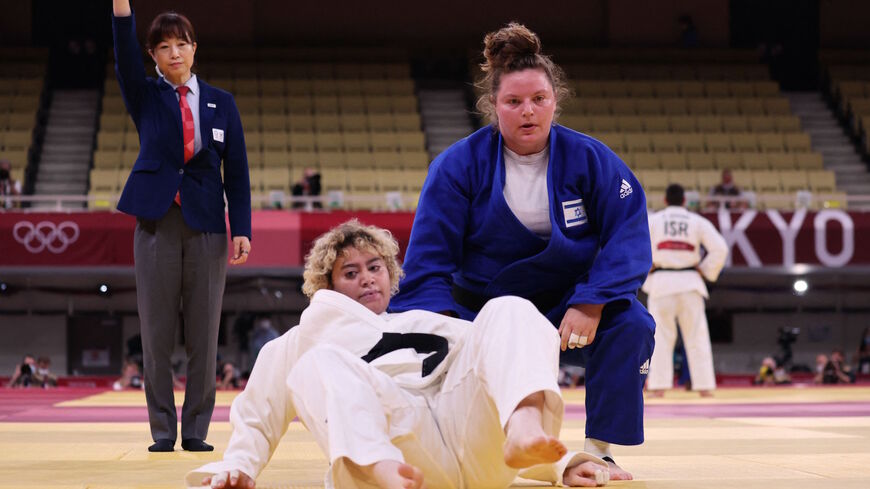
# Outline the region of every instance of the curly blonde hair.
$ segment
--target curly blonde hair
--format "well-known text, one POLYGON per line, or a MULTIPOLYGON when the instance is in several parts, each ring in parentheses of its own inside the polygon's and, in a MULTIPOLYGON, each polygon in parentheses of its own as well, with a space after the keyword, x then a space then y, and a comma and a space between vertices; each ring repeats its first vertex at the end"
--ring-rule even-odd
POLYGON ((356 219, 352 219, 337 226, 319 237, 315 242, 310 252, 306 255, 302 291, 310 299, 318 289, 333 289, 332 276, 333 268, 338 257, 344 254, 347 248, 352 247, 362 251, 366 251, 379 255, 384 261, 390 277, 390 296, 395 295, 398 291, 398 284, 404 273, 398 260, 399 246, 396 240, 388 230, 374 226, 366 226, 356 219))
POLYGON ((555 117, 559 116, 562 102, 571 97, 572 93, 567 84, 565 72, 547 56, 543 54, 540 38, 532 31, 522 24, 512 22, 502 28, 485 35, 483 52, 484 62, 479 65, 484 75, 475 84, 482 93, 475 104, 479 112, 488 118, 491 124, 497 128, 498 122, 494 101, 499 89, 502 75, 528 69, 540 69, 545 73, 552 87, 556 102, 555 117))

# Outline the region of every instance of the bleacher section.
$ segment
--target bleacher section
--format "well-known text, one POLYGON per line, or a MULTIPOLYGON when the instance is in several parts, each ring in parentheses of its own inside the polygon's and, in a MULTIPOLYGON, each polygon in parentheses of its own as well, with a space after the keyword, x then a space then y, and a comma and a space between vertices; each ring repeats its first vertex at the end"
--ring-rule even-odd
MULTIPOLYGON (((213 63, 203 65, 201 76, 212 84, 233 93, 242 118, 251 173, 251 186, 255 199, 276 191, 289 195, 293 184, 301 179, 303 169, 314 168, 320 170, 324 192, 338 191, 351 196, 350 207, 360 209, 383 209, 389 206, 382 194, 387 191, 401 192, 403 206, 413 208, 416 204, 429 161, 413 82, 408 63, 330 63, 264 62, 246 65, 213 63)), ((118 193, 138 152, 138 136, 124 108, 118 85, 111 67, 108 72, 91 179, 91 195, 118 193)), ((265 206, 272 199, 261 199, 265 206)), ((104 199, 96 205, 108 204, 104 199)))
MULTIPOLYGON (((663 207, 663 191, 669 183, 679 183, 703 196, 721 181, 721 169, 732 169, 737 186, 750 193, 758 208, 794 208, 798 190, 827 196, 810 204, 815 207, 827 205, 845 206, 845 196, 836 189, 833 172, 825 171, 821 154, 813 152, 809 135, 801 129, 800 119, 792 113, 788 99, 782 95, 776 82, 770 81, 766 67, 755 62, 753 53, 712 50, 704 53, 686 53, 682 51, 660 51, 657 57, 645 52, 618 51, 618 64, 600 57, 563 65, 576 96, 563 106, 560 123, 601 140, 617 153, 635 172, 648 194, 648 203, 653 208, 663 207)), ((568 60, 592 56, 592 52, 567 54, 568 60)))
MULTIPOLYGON (((650 206, 660 207, 661 182, 677 181, 705 196, 720 179, 711 177, 727 167, 739 175, 738 185, 755 194, 759 206, 794 208, 793 192, 807 191, 832 197, 813 205, 846 205, 821 160, 777 84, 769 79, 766 67, 755 62, 753 52, 716 50, 710 52, 611 50, 576 50, 565 53, 563 65, 577 96, 564 104, 560 123, 600 139, 620 155, 637 174, 650 193, 650 206)), ((306 167, 320 170, 324 192, 340 192, 350 197, 348 208, 375 209, 390 207, 382 193, 393 190, 411 196, 403 204, 414 207, 428 162, 415 89, 407 62, 283 61, 287 52, 275 57, 259 51, 247 57, 240 51, 237 58, 251 61, 202 63, 201 75, 215 85, 233 92, 243 120, 255 199, 267 206, 274 192, 289 193, 306 167)), ((91 194, 117 194, 138 152, 138 139, 123 106, 113 72, 109 68, 91 179, 91 194)))
POLYGON ((822 66, 822 83, 838 117, 845 123, 851 136, 860 142, 861 151, 865 157, 870 157, 870 98, 870 55, 866 51, 856 50, 846 51, 825 51, 820 54, 820 62, 822 66))
POLYGON ((25 170, 29 162, 29 153, 33 140, 34 129, 37 124, 37 114, 43 89, 46 67, 47 51, 41 49, 3 48, 0 52, 0 57, 3 61, 0 65, 0 159, 9 160, 12 164, 12 177, 24 183, 25 170))

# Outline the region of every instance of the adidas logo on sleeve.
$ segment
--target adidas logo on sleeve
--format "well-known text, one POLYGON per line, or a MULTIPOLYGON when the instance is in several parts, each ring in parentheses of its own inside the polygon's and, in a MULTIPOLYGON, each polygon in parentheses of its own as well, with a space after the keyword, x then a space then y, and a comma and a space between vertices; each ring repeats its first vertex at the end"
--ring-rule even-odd
POLYGON ((623 199, 630 195, 633 191, 633 190, 629 182, 624 179, 623 178, 621 182, 620 193, 620 198, 623 199))
POLYGON ((648 359, 640 366, 639 373, 642 375, 647 375, 649 372, 649 368, 650 360, 648 359))

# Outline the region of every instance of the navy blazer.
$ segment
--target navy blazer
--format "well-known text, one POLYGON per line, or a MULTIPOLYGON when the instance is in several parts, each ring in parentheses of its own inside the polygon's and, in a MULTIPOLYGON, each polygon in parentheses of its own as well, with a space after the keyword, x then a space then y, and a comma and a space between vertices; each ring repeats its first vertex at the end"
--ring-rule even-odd
POLYGON ((172 87, 162 79, 146 77, 140 46, 136 37, 135 18, 131 17, 113 17, 115 67, 125 105, 137 128, 140 141, 140 151, 118 203, 118 210, 142 218, 156 220, 162 218, 171 206, 177 191, 181 194, 183 218, 189 227, 203 232, 226 233, 224 192, 227 200, 231 235, 251 237, 251 202, 248 165, 242 126, 238 110, 230 93, 211 86, 199 79, 200 95, 199 108, 202 149, 185 164, 182 136, 182 122, 178 99, 172 87), (225 180, 220 177, 222 160, 225 180))

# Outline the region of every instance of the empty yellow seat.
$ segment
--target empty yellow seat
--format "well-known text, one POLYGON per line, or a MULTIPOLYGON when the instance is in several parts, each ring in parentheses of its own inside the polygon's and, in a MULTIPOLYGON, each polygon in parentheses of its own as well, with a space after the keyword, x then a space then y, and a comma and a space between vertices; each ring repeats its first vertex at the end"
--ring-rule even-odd
POLYGON ((664 192, 664 191, 670 183, 667 170, 646 170, 644 171, 638 171, 637 175, 646 193, 653 192, 664 192))
POLYGON ((785 148, 790 152, 808 152, 812 151, 810 136, 805 133, 788 133, 783 135, 785 148))
POLYGON ((820 193, 833 193, 836 189, 836 182, 834 173, 832 171, 822 170, 815 170, 807 172, 808 184, 813 192, 820 193))
POLYGON ((805 190, 809 189, 809 184, 806 171, 801 170, 781 170, 779 173, 783 190, 787 192, 796 192, 800 190, 805 190))
POLYGON ((798 169, 809 170, 820 170, 824 168, 822 155, 820 153, 812 152, 807 152, 803 153, 794 153, 795 163, 798 169))
POLYGON ((692 170, 672 170, 668 172, 669 182, 679 184, 687 190, 698 190, 697 173, 692 170))

